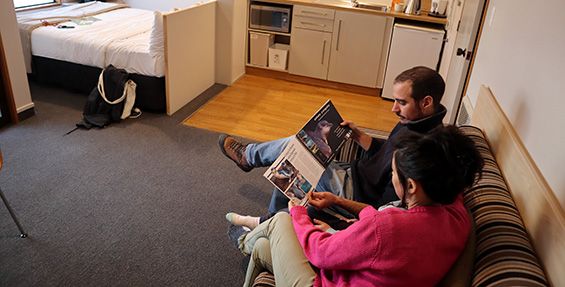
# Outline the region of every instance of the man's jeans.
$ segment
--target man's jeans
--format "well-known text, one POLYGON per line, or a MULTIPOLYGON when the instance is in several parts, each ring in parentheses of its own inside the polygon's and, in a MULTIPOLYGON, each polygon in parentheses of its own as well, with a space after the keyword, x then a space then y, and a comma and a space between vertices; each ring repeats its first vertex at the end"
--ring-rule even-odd
MULTIPOLYGON (((254 167, 261 167, 270 166, 279 156, 294 136, 263 143, 253 143, 246 146, 245 155, 249 164, 254 167)), ((344 182, 346 177, 346 169, 344 166, 332 161, 322 175, 316 187, 316 191, 326 191, 331 192, 339 196, 348 198, 344 191, 344 182)), ((269 211, 271 214, 287 207, 288 201, 287 197, 275 188, 273 192, 269 206, 269 211)))

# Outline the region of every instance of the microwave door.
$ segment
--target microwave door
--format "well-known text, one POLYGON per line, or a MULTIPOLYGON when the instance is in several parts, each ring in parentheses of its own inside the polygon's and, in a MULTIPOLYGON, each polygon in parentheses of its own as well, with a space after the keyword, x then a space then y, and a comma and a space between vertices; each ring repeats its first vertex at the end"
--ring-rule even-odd
POLYGON ((254 28, 282 32, 288 32, 288 24, 289 10, 284 8, 277 7, 261 6, 256 6, 252 5, 251 10, 251 27, 254 28))

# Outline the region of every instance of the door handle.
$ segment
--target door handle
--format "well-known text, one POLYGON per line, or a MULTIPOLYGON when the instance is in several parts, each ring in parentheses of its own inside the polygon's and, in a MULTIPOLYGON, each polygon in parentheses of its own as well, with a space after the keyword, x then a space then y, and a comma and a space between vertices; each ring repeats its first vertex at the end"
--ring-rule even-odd
POLYGON ((340 34, 341 30, 342 20, 339 20, 338 27, 338 31, 336 43, 336 51, 339 51, 340 34))
POLYGON ((326 44, 326 40, 323 41, 322 54, 321 65, 324 65, 325 51, 326 44))
POLYGON ((458 48, 457 47, 456 56, 461 56, 465 58, 465 60, 470 60, 473 54, 473 52, 471 51, 467 51, 466 49, 458 48))

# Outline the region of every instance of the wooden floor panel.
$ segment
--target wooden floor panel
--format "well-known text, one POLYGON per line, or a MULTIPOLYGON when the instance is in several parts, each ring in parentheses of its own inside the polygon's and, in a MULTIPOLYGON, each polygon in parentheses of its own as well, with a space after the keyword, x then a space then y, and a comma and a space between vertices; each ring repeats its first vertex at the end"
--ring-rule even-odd
POLYGON ((184 124, 195 127, 239 136, 258 141, 270 140, 295 134, 320 107, 327 99, 331 99, 343 118, 351 120, 361 127, 388 132, 398 122, 398 118, 391 112, 392 102, 379 98, 336 90, 252 75, 244 75, 241 79, 223 91, 187 119, 184 124))

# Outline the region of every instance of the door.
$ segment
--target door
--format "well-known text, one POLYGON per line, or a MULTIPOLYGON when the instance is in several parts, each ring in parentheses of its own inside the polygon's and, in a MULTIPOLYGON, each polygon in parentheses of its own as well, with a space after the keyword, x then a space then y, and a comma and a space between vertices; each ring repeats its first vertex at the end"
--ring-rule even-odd
POLYGON ((383 43, 387 26, 387 17, 366 13, 343 11, 336 11, 333 31, 332 46, 330 57, 330 65, 328 73, 328 80, 338 82, 374 88, 377 86, 381 56, 383 49, 383 43))
POLYGON ((289 58, 289 73, 299 75, 327 80, 329 53, 330 55, 331 33, 309 30, 298 28, 293 28, 291 39, 291 46, 289 58))
POLYGON ((464 5, 455 42, 455 48, 452 55, 446 81, 446 89, 441 103, 447 108, 447 113, 444 119, 444 123, 454 124, 461 102, 463 92, 467 83, 468 75, 476 47, 478 47, 478 36, 480 25, 486 9, 486 0, 465 0, 463 4, 461 0, 455 0, 454 5, 464 5))

